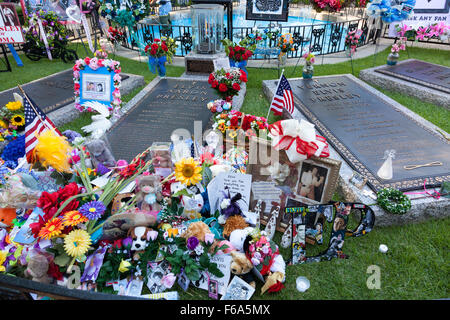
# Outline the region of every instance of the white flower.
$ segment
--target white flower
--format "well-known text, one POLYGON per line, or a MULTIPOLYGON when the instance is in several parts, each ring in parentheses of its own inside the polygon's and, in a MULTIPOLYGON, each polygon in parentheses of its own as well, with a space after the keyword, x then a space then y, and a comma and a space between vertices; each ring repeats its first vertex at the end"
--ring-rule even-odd
POLYGON ((231 199, 224 199, 222 200, 220 205, 221 209, 225 209, 230 206, 231 202, 231 199))
POLYGON ((203 254, 204 250, 203 246, 201 245, 197 245, 197 246, 194 250, 196 254, 196 255, 200 255, 203 254))
POLYGON ((252 264, 255 266, 259 265, 260 263, 260 261, 254 257, 251 259, 252 264))

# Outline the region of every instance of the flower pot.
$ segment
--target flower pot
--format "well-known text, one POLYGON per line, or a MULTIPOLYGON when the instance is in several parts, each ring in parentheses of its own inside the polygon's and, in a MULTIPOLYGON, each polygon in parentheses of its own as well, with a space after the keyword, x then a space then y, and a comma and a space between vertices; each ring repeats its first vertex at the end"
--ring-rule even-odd
POLYGON ((230 66, 231 67, 236 67, 244 71, 248 77, 248 73, 247 68, 246 70, 248 60, 244 60, 239 62, 237 62, 233 59, 229 58, 230 66))
POLYGON ((307 64, 303 67, 302 76, 305 79, 311 79, 313 77, 314 69, 313 65, 309 64, 307 64))
POLYGON ((286 52, 280 52, 280 54, 278 56, 278 60, 280 65, 285 65, 287 60, 287 56, 286 52))
POLYGON ((396 65, 398 61, 399 57, 399 53, 396 52, 394 53, 391 52, 388 56, 387 59, 387 64, 390 65, 396 65))
POLYGON ((161 77, 165 76, 166 74, 166 69, 165 65, 167 61, 167 57, 166 56, 158 57, 149 56, 148 65, 149 65, 149 69, 151 72, 156 74, 156 73, 161 77))

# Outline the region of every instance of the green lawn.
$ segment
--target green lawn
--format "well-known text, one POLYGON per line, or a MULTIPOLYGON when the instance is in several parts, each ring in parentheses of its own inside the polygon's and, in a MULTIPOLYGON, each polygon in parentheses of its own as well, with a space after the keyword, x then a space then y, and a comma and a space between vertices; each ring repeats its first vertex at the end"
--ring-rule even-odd
MULTIPOLYGON (((279 293, 260 296, 260 283, 253 299, 433 299, 450 297, 449 287, 450 273, 448 236, 450 228, 450 218, 401 226, 377 227, 365 237, 345 239, 344 252, 349 255, 349 259, 335 259, 331 261, 293 266, 287 266, 286 288, 279 293), (381 288, 370 290, 365 286, 368 277, 367 268, 372 265, 379 266, 381 274, 381 288), (295 279, 299 276, 306 276, 311 282, 311 287, 306 293, 299 293, 295 287, 295 279), (387 254, 378 253, 378 246, 383 243, 390 247, 387 254)), ((18 68, 12 62, 13 72, 0 74, 0 91, 71 67, 57 60, 51 62, 46 59, 37 62, 33 62, 22 56, 26 68, 18 68)), ((262 116, 266 115, 269 104, 262 92, 261 85, 262 80, 276 79, 278 74, 276 69, 249 68, 249 81, 247 85, 247 93, 242 111, 262 116)), ((408 96, 382 89, 382 92, 448 132, 450 131, 450 111, 432 104, 422 102, 408 96)), ((408 53, 402 52, 400 59, 415 58, 443 65, 450 66, 450 51, 441 51, 429 49, 409 48, 408 53)), ((321 65, 321 57, 317 57, 315 68, 315 76, 336 74, 352 73, 351 62, 321 65)), ((123 72, 143 75, 147 84, 156 76, 149 72, 146 64, 115 56, 121 62, 123 72)), ((384 64, 389 50, 385 50, 376 55, 353 61, 354 75, 358 75, 360 70, 384 64)), ((208 299, 207 293, 203 290, 191 288, 185 293, 175 285, 182 299, 208 299)), ((90 115, 84 114, 78 119, 62 127, 61 130, 70 129, 80 131, 81 126, 90 123, 90 115)), ((285 67, 286 77, 300 77, 302 65, 296 67, 285 67)), ((168 76, 180 76, 185 69, 181 67, 168 66, 168 76)), ((307 246, 307 255, 313 255, 326 248, 324 244, 321 248, 307 246)), ((137 89, 122 99, 127 102, 141 89, 137 89)), ((327 244, 330 228, 326 229, 324 243, 327 244)), ((285 258, 289 258, 289 250, 281 250, 285 258)), ((84 56, 84 50, 79 46, 78 51, 80 56, 84 56)), ((281 234, 276 233, 276 243, 280 242, 281 234)), ((268 122, 274 122, 275 118, 271 117, 268 122)))

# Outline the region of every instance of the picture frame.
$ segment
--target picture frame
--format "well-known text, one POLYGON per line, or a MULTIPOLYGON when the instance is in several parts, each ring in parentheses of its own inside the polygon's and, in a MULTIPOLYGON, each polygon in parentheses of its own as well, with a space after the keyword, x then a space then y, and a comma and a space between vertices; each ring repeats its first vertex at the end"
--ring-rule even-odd
POLYGON ((190 283, 190 279, 188 278, 187 277, 184 271, 179 274, 177 282, 179 286, 184 290, 182 291, 187 291, 188 288, 190 283))
MULTIPOLYGON (((303 204, 313 205, 323 203, 328 203, 332 198, 337 185, 341 165, 341 161, 329 158, 313 157, 298 163, 291 163, 288 158, 285 151, 280 151, 277 158, 272 152, 271 142, 260 138, 252 138, 249 144, 249 155, 258 155, 261 148, 265 148, 266 155, 271 159, 271 163, 263 165, 257 158, 256 161, 249 161, 247 168, 247 173, 253 175, 250 202, 250 210, 253 210, 258 200, 262 200, 260 219, 261 224, 266 225, 272 212, 276 206, 280 206, 280 213, 277 219, 276 230, 281 232, 285 231, 289 224, 291 218, 285 212, 288 200, 303 204), (324 177, 322 182, 318 187, 314 186, 314 195, 310 188, 308 193, 302 195, 299 191, 307 187, 301 186, 302 173, 310 172, 308 177, 310 181, 315 174, 316 176, 322 174, 324 177), (273 178, 268 172, 270 166, 277 160, 281 166, 285 166, 287 175, 285 180, 273 178), (316 167, 317 169, 317 174, 310 171, 316 167), (317 199, 315 193, 319 196, 317 199)), ((303 179, 304 185, 306 181, 306 174, 303 179)), ((293 207, 298 204, 292 204, 293 207)))
POLYGON ((29 16, 34 12, 41 10, 41 9, 47 12, 51 11, 56 13, 58 16, 60 21, 64 24, 70 22, 71 19, 67 13, 67 9, 74 6, 78 7, 76 0, 20 0, 21 6, 25 15, 25 12, 29 16))
POLYGON ((80 96, 79 94, 80 102, 78 102, 82 105, 89 101, 96 101, 110 107, 113 100, 114 82, 113 78, 115 74, 113 70, 108 71, 107 67, 101 67, 96 70, 91 69, 87 64, 84 69, 80 70, 80 96))
POLYGON ((238 276, 235 275, 228 286, 225 293, 221 298, 221 300, 249 300, 255 291, 255 289, 238 276))
POLYGON ((276 21, 280 21, 287 22, 288 20, 289 4, 289 0, 281 0, 279 5, 276 0, 247 0, 246 9, 246 20, 276 21))
POLYGON ((219 290, 218 285, 218 281, 209 279, 208 282, 208 295, 209 297, 217 300, 218 298, 219 290))
POLYGON ((0 3, 0 26, 3 30, 1 31, 0 44, 20 44, 25 42, 21 24, 14 4, 12 3, 0 3))

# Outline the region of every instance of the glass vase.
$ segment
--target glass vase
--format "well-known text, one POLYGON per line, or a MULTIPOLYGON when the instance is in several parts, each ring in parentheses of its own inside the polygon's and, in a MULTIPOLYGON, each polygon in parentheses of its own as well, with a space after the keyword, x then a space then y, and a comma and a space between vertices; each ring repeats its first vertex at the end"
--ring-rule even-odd
POLYGON ((387 64, 390 65, 396 65, 398 61, 399 57, 399 53, 396 52, 394 53, 390 52, 387 58, 387 64))
POLYGON ((287 56, 286 52, 280 52, 279 57, 278 55, 278 60, 280 65, 285 65, 287 60, 287 56))
POLYGON ((305 79, 311 79, 313 77, 314 69, 314 68, 312 64, 306 64, 303 68, 302 73, 302 77, 305 79))

